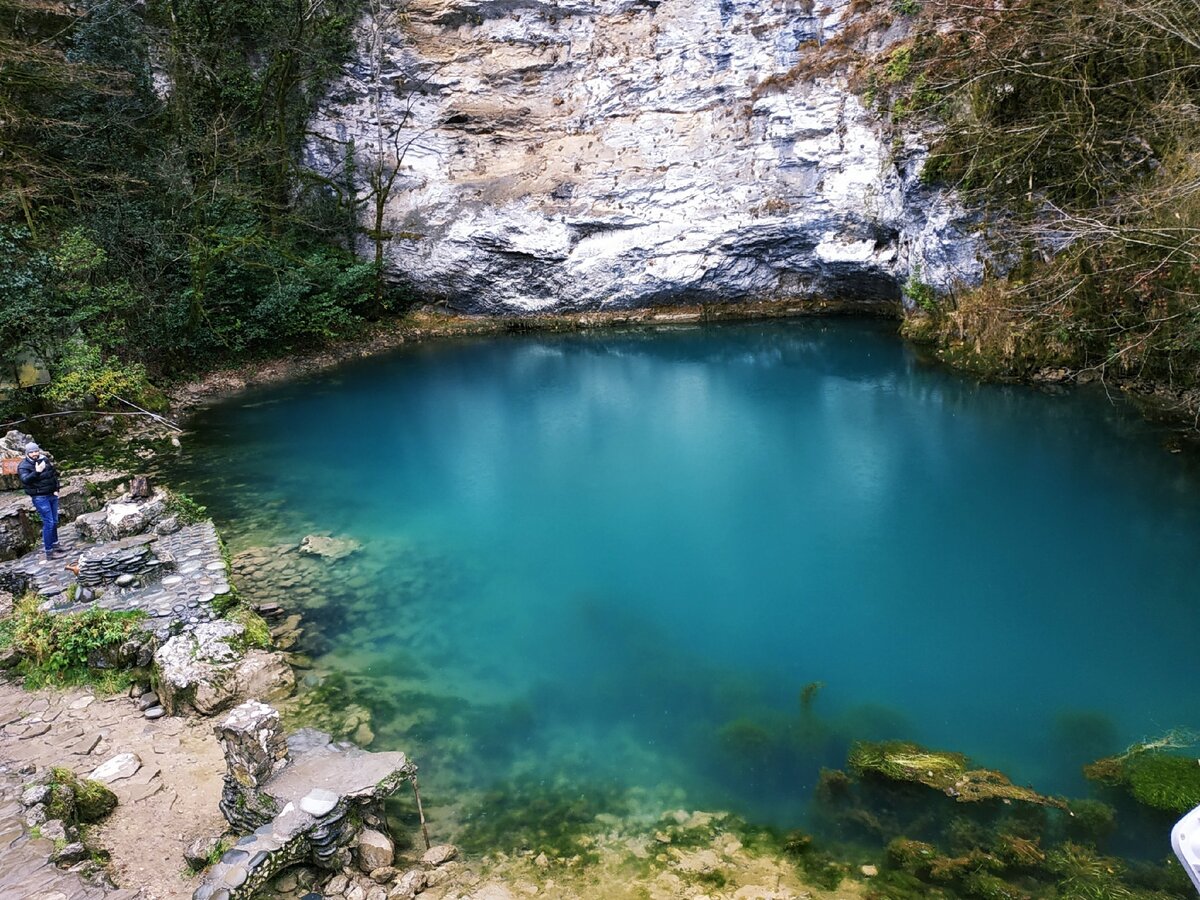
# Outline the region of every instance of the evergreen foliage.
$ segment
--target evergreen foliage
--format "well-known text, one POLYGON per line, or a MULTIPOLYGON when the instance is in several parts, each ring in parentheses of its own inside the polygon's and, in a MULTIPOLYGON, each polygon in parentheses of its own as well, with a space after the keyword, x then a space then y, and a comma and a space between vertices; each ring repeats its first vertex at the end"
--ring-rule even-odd
POLYGON ((89 0, 80 7, 0 0, 0 356, 0 371, 8 373, 20 351, 31 350, 47 363, 57 383, 47 399, 61 403, 105 403, 115 396, 148 398, 147 378, 199 369, 244 354, 312 345, 353 331, 368 313, 382 312, 372 297, 374 266, 357 261, 347 246, 346 212, 328 189, 307 182, 297 162, 312 107, 347 55, 359 0, 296 4, 279 0, 89 0))

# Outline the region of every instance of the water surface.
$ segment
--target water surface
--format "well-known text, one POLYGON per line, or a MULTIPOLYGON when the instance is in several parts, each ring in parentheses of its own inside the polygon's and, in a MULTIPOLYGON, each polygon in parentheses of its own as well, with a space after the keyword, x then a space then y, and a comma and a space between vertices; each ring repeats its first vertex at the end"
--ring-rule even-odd
POLYGON ((907 738, 963 752, 1045 792, 1081 793, 1080 764, 1170 728, 1200 726, 1193 686, 1200 683, 1195 617, 1200 480, 1190 459, 1164 451, 1160 432, 1098 391, 1045 392, 1025 387, 983 385, 920 361, 883 323, 804 321, 560 336, 518 336, 417 346, 305 380, 255 391, 203 412, 172 476, 211 510, 238 550, 323 530, 361 540, 364 549, 335 565, 341 592, 305 612, 320 668, 367 676, 376 685, 375 748, 402 747, 418 758, 428 791, 501 788, 525 777, 644 788, 693 807, 719 807, 785 826, 802 822, 820 766, 841 766, 852 737, 907 738))

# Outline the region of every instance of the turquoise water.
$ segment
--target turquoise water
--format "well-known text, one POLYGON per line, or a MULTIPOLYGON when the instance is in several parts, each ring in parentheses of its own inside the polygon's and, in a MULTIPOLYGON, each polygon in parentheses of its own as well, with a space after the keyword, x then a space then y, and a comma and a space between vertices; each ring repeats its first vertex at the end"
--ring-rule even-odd
POLYGON ((309 645, 320 670, 358 675, 374 699, 376 747, 403 747, 421 762, 425 790, 502 789, 526 778, 644 789, 695 808, 723 808, 786 827, 803 821, 820 766, 841 766, 851 738, 905 738, 960 751, 1044 792, 1084 793, 1079 765, 1171 728, 1200 727, 1196 549, 1200 544, 1200 473, 1189 455, 1167 453, 1161 432, 1097 390, 1051 394, 1026 387, 982 385, 923 362, 881 322, 802 321, 559 336, 518 336, 417 346, 305 380, 255 391, 201 413, 171 473, 231 531, 233 548, 292 540, 319 529, 362 541, 362 551, 330 566, 340 587, 329 602, 307 608, 309 645))

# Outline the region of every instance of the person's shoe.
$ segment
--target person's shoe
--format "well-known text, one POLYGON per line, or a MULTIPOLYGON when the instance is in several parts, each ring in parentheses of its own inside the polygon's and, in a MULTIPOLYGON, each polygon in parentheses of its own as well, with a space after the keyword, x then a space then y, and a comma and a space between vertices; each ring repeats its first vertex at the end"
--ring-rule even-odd
POLYGON ((65 551, 57 547, 53 547, 45 552, 45 559, 48 561, 54 559, 62 558, 65 554, 65 551))

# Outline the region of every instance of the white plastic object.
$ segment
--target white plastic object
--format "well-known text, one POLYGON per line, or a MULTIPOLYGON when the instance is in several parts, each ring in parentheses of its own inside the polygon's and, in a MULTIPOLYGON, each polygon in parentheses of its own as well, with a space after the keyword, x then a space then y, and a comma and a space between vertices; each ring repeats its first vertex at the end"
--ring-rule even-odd
POLYGON ((1172 830, 1171 837, 1172 848, 1195 887, 1200 893, 1200 805, 1192 810, 1176 823, 1172 830))

